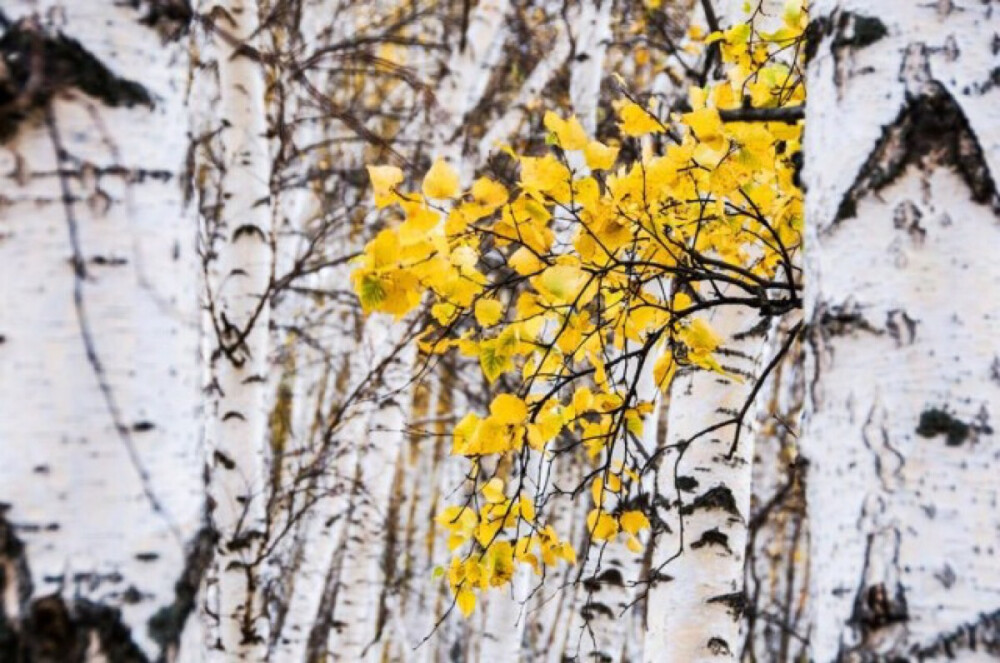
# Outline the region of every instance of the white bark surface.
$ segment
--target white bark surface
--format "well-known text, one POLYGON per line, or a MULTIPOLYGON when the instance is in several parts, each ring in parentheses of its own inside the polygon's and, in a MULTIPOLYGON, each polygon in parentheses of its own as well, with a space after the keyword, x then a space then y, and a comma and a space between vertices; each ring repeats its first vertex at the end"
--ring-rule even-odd
POLYGON ((807 492, 812 533, 814 625, 811 656, 818 661, 945 656, 969 662, 995 658, 999 580, 994 556, 998 543, 995 425, 1000 399, 996 337, 1000 283, 998 204, 995 185, 1000 159, 1000 93, 989 80, 996 67, 996 3, 954 2, 919 5, 904 2, 868 3, 816 1, 810 10, 826 22, 809 73, 805 182, 808 190, 807 319, 812 321, 811 369, 803 444, 811 466, 807 492))
POLYGON ((211 16, 212 26, 202 26, 202 69, 195 73, 196 93, 208 118, 194 118, 196 136, 206 120, 217 133, 201 147, 201 168, 214 169, 211 192, 201 186, 199 203, 204 217, 202 247, 207 275, 205 349, 209 365, 206 446, 210 519, 219 536, 209 590, 218 625, 208 636, 217 660, 261 660, 270 623, 263 611, 260 553, 265 535, 267 436, 266 390, 268 370, 268 322, 271 314, 267 298, 274 258, 269 179, 270 168, 263 68, 241 46, 254 46, 259 25, 257 0, 205 0, 200 9, 211 16))
POLYGON ((732 376, 698 369, 674 379, 669 405, 666 444, 669 448, 659 465, 659 492, 673 507, 659 514, 672 530, 657 537, 652 566, 654 573, 663 575, 650 588, 647 600, 647 635, 645 661, 689 661, 734 660, 739 654, 744 561, 749 512, 753 433, 746 424, 734 453, 730 456, 736 425, 725 425, 706 434, 710 429, 730 419, 743 405, 752 389, 756 360, 762 345, 760 335, 739 336, 757 323, 755 312, 736 307, 721 307, 713 310, 708 322, 724 340, 721 363, 732 376))
MULTIPOLYGON (((76 40, 114 74, 143 83, 156 106, 113 107, 70 86, 57 94, 47 123, 44 110, 33 111, 0 150, 0 450, 0 501, 17 537, 23 540, 34 598, 55 594, 73 606, 80 599, 119 609, 133 639, 151 659, 177 634, 147 630, 148 619, 175 602, 174 584, 182 574, 186 546, 202 523, 203 503, 199 445, 198 274, 195 246, 197 224, 192 211, 184 206, 181 180, 187 146, 184 94, 187 54, 183 43, 162 43, 154 30, 139 25, 139 12, 109 3, 14 2, 3 3, 7 18, 15 21, 37 11, 37 29, 53 36, 58 29, 76 40)), ((8 585, 4 613, 17 622, 28 616, 30 595, 13 595, 8 585)))

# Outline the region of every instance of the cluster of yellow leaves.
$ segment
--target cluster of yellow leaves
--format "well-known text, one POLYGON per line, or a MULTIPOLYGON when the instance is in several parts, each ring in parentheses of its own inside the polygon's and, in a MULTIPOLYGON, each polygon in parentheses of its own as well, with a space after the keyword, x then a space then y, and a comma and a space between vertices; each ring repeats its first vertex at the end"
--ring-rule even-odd
MULTIPOLYGON (((404 316, 429 298, 431 322, 419 340, 428 355, 454 350, 477 361, 490 383, 507 374, 519 392, 497 394, 485 415, 467 413, 454 429, 452 452, 477 462, 483 457, 519 454, 525 447, 547 458, 558 436, 579 440, 588 457, 600 467, 591 484, 594 506, 586 522, 592 541, 610 542, 623 535, 630 550, 641 550, 640 534, 651 527, 645 514, 627 507, 627 493, 639 484, 638 469, 610 462, 615 445, 640 437, 651 403, 637 401, 627 363, 639 347, 652 360, 655 383, 665 390, 681 365, 725 373, 718 354, 725 344, 702 313, 720 296, 717 281, 751 299, 769 288, 788 286, 788 256, 800 247, 803 212, 792 156, 800 150, 800 124, 724 121, 719 111, 801 105, 805 93, 796 61, 784 62, 778 54, 800 45, 807 18, 799 2, 789 2, 782 28, 762 35, 747 23, 706 36, 706 43, 718 42, 729 75, 726 81, 689 91, 690 112, 665 116, 630 96, 616 103, 619 134, 638 148, 638 158, 621 159, 621 142, 590 137, 577 118, 546 113, 543 121, 554 149, 533 156, 506 151, 518 167, 516 181, 480 177, 464 189, 455 168, 438 159, 425 174, 418 191, 404 190, 405 174, 394 166, 369 166, 375 201, 394 222, 376 235, 358 261, 351 278, 364 310, 404 316)), ((475 607, 475 590, 506 584, 516 563, 530 564, 539 574, 544 565, 576 560, 572 547, 541 521, 531 500, 506 497, 499 477, 481 487, 482 505, 448 506, 438 517, 454 555, 447 574, 459 607, 466 615, 475 607)))
POLYGON ((551 525, 541 526, 537 525, 534 503, 525 495, 515 499, 506 497, 503 479, 495 477, 483 485, 480 491, 484 502, 477 511, 473 506, 449 506, 435 520, 448 531, 448 548, 453 551, 474 540, 477 551, 465 556, 455 555, 447 572, 448 580, 456 597, 457 604, 466 617, 475 607, 475 591, 502 586, 510 582, 516 563, 528 564, 538 575, 542 574, 543 566, 551 566, 561 559, 575 565, 576 557, 573 547, 568 543, 559 539, 551 525), (527 530, 519 536, 519 529, 527 530))

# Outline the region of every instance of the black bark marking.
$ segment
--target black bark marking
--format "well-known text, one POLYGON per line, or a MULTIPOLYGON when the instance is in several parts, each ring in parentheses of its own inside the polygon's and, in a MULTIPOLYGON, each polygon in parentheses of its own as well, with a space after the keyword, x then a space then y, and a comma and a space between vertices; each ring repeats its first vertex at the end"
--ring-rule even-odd
POLYGON ((696 478, 689 476, 678 476, 675 481, 677 489, 687 492, 692 492, 697 488, 699 484, 696 478))
POLYGON ((729 615, 735 620, 739 620, 745 612, 748 605, 747 597, 743 591, 716 596, 706 600, 710 604, 721 604, 726 607, 729 615))
POLYGON ((857 49, 866 47, 884 38, 888 33, 886 26, 879 18, 862 15, 850 12, 839 13, 835 36, 831 44, 831 48, 838 48, 849 47, 857 49))
POLYGON ((242 236, 256 236, 262 242, 267 242, 267 238, 263 230, 253 224, 244 224, 237 227, 232 234, 232 242, 234 243, 239 240, 242 236))
POLYGON ((897 582, 891 591, 884 583, 877 583, 866 588, 855 603, 850 622, 860 625, 865 634, 881 629, 892 624, 903 623, 909 620, 908 608, 903 587, 897 582))
POLYGON ((886 329, 889 335, 896 341, 898 345, 911 345, 915 340, 916 332, 918 321, 912 318, 903 310, 895 309, 887 312, 886 329))
POLYGON ((48 595, 33 601, 19 634, 18 660, 33 663, 84 663, 92 638, 95 634, 100 645, 100 652, 109 663, 148 663, 148 659, 132 639, 131 630, 122 622, 120 610, 84 599, 78 598, 68 603, 59 595, 48 595))
MULTIPOLYGON (((10 583, 16 583, 19 615, 8 615, 4 613, 5 606, 0 601, 0 661, 23 663, 85 663, 86 655, 95 636, 99 645, 99 654, 110 663, 148 663, 148 659, 133 640, 129 627, 122 622, 120 610, 79 597, 68 601, 56 593, 32 599, 33 590, 30 571, 23 544, 14 533, 14 527, 4 518, 8 506, 0 504, 0 594, 5 594, 10 583), (14 577, 7 577, 11 569, 14 577)), ((137 592, 127 590, 122 599, 129 601, 137 592)))
POLYGON ((581 609, 580 613, 584 620, 589 621, 598 616, 603 616, 609 619, 614 619, 614 613, 611 608, 600 602, 591 601, 584 605, 581 609))
POLYGON ((110 70, 78 41, 59 31, 52 33, 42 28, 34 16, 11 22, 0 12, 0 59, 5 67, 0 67, 0 144, 9 139, 16 133, 18 126, 34 112, 46 108, 55 94, 69 88, 76 88, 110 106, 154 105, 152 97, 140 83, 120 77, 110 70))
POLYGON ((850 335, 857 331, 862 331, 881 336, 883 332, 870 323, 862 314, 860 308, 856 305, 851 306, 845 305, 834 306, 828 305, 822 307, 818 312, 816 324, 824 338, 850 335))
POLYGON ((203 577, 213 558, 217 535, 210 527, 203 527, 195 536, 189 547, 181 574, 174 587, 175 595, 173 602, 159 610, 150 617, 147 626, 149 635, 161 648, 159 663, 174 659, 186 621, 195 609, 197 596, 203 577))
POLYGON ((939 435, 945 435, 945 442, 947 446, 959 446, 968 439, 971 431, 970 425, 959 420, 945 410, 937 408, 931 408, 921 413, 919 422, 915 432, 925 438, 933 438, 939 435))
POLYGON ((738 518, 742 518, 735 503, 734 497, 730 489, 723 485, 718 485, 694 499, 691 504, 683 506, 680 511, 682 515, 689 515, 699 509, 711 510, 716 509, 722 510, 738 518))
POLYGON ((236 468, 236 463, 230 458, 225 454, 217 450, 212 454, 215 462, 223 466, 227 470, 232 470, 236 468))
POLYGON ((185 34, 194 16, 190 3, 186 0, 129 0, 129 5, 135 10, 145 10, 145 14, 140 19, 140 23, 155 29, 161 33, 166 39, 174 40, 185 34))
POLYGON ((958 658, 958 654, 963 651, 970 651, 993 656, 1000 659, 1000 609, 987 613, 980 613, 978 619, 961 625, 950 631, 940 634, 930 643, 912 648, 910 654, 914 660, 920 661, 958 658))
POLYGON ((882 130, 882 134, 840 203, 831 229, 843 220, 856 216, 858 202, 869 194, 878 192, 894 182, 911 166, 928 172, 939 166, 952 167, 969 188, 974 201, 989 206, 1000 214, 1000 198, 979 141, 960 105, 940 82, 932 78, 926 60, 926 48, 914 44, 904 62, 901 78, 907 82, 905 101, 897 117, 882 130))
POLYGON ((918 244, 922 244, 926 236, 926 230, 920 222, 924 215, 920 210, 912 201, 906 200, 897 205, 893 213, 893 224, 896 229, 905 231, 918 244))
POLYGON ((732 654, 730 647, 726 640, 718 637, 712 637, 707 643, 708 650, 715 656, 731 656, 732 654))
POLYGON ((812 20, 805 31, 806 45, 804 53, 807 64, 814 58, 824 37, 835 35, 831 42, 831 50, 834 54, 835 58, 839 58, 839 53, 847 48, 858 49, 866 47, 884 38, 888 33, 886 26, 880 19, 849 12, 838 12, 830 17, 820 17, 812 20))
POLYGON ((733 554, 728 542, 728 536, 724 533, 719 531, 718 528, 712 528, 702 533, 698 540, 692 543, 690 547, 693 549, 699 549, 706 546, 718 546, 724 549, 728 554, 733 554))

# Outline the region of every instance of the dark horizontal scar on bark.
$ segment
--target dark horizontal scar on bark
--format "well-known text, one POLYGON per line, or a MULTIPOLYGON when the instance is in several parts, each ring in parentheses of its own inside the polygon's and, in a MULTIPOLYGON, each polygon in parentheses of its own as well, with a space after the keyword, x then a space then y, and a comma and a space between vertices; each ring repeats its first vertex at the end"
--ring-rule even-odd
POLYGON ((28 17, 15 21, 9 20, 0 10, 0 57, 7 75, 0 79, 0 144, 15 136, 20 124, 36 112, 47 108, 56 94, 66 89, 77 89, 111 107, 143 105, 152 108, 154 103, 151 95, 141 83, 118 76, 79 42, 61 31, 51 32, 43 28, 35 17, 28 17))

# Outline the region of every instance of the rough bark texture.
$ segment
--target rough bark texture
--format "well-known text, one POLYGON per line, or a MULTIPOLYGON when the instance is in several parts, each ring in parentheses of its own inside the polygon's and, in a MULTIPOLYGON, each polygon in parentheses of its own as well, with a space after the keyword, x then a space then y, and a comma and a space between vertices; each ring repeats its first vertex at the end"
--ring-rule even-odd
POLYGON ((814 661, 921 660, 944 657, 971 661, 997 657, 996 600, 1000 582, 994 558, 997 544, 995 423, 1000 400, 996 338, 1000 270, 995 254, 1000 238, 996 176, 1000 162, 1000 94, 994 82, 997 65, 997 3, 945 2, 921 5, 905 2, 866 3, 817 1, 811 5, 814 19, 807 122, 805 181, 808 207, 807 316, 810 325, 803 451, 810 461, 808 486, 814 613, 811 647, 814 661))
POLYGON ((270 622, 263 611, 261 568, 265 549, 266 432, 265 387, 267 382, 269 301, 267 297, 274 272, 274 243, 269 206, 269 161, 263 68, 245 49, 255 46, 259 21, 257 0, 206 1, 199 8, 208 19, 198 29, 199 63, 194 75, 196 103, 206 115, 194 118, 193 134, 204 136, 195 155, 195 191, 202 218, 201 250, 205 271, 205 351, 208 367, 207 383, 208 403, 205 444, 210 518, 218 537, 215 559, 206 586, 208 602, 205 616, 219 623, 209 630, 207 646, 216 650, 219 660, 260 660, 270 622))
POLYGON ((657 474, 660 499, 656 520, 661 523, 653 559, 647 610, 648 635, 645 661, 658 659, 694 661, 734 658, 739 655, 741 619, 744 610, 743 573, 750 501, 753 435, 745 429, 734 448, 736 425, 728 422, 743 406, 753 387, 756 359, 763 346, 761 333, 749 313, 734 307, 722 307, 711 318, 711 324, 725 340, 723 366, 730 376, 697 369, 676 378, 671 388, 666 445, 657 474))
POLYGON ((183 43, 163 41, 134 8, 105 3, 6 2, 0 32, 0 282, 0 500, 3 504, 0 528, 0 593, 4 596, 0 632, 0 660, 73 661, 102 656, 112 660, 151 660, 167 653, 192 609, 179 582, 203 519, 197 416, 199 404, 196 219, 184 206, 181 179, 187 147, 184 84, 187 55, 183 43))

